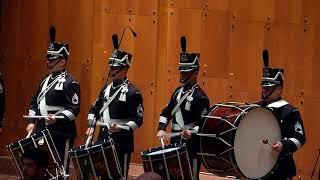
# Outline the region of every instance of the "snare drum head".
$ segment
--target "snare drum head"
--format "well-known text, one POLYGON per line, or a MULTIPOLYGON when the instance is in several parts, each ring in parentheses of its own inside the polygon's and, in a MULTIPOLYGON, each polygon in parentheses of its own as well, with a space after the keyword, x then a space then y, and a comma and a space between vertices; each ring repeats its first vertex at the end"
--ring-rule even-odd
POLYGON ((247 113, 242 119, 238 127, 235 135, 234 146, 234 153, 236 161, 238 167, 245 176, 249 178, 256 179, 260 178, 268 174, 272 170, 276 163, 278 158, 279 153, 272 150, 270 144, 264 144, 263 141, 264 139, 268 139, 269 143, 273 143, 281 140, 281 132, 280 127, 276 118, 273 113, 268 110, 264 108, 259 107, 252 110, 247 113))
POLYGON ((164 149, 152 152, 151 152, 146 155, 153 156, 151 155, 165 154, 179 149, 181 147, 171 147, 173 148, 164 149))

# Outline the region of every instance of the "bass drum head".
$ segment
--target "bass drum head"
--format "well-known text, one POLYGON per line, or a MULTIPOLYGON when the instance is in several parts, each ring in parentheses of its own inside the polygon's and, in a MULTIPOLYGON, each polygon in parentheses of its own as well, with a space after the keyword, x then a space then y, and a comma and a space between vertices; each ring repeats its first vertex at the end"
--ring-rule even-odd
POLYGON ((276 142, 281 140, 281 132, 279 124, 277 118, 268 110, 264 108, 259 107, 251 110, 242 118, 236 132, 234 143, 234 151, 236 162, 239 168, 243 175, 251 179, 257 179, 262 177, 268 174, 274 167, 278 159, 279 153, 272 150, 271 145, 262 143, 264 139, 268 139, 268 142, 272 144, 276 142))

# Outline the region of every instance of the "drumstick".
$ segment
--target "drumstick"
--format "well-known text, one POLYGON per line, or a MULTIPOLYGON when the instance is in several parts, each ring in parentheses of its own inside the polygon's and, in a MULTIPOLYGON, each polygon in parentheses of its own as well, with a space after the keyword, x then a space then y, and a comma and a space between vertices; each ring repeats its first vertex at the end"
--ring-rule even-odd
POLYGON ((176 137, 181 135, 179 131, 178 133, 172 133, 167 137, 170 138, 176 137))
MULTIPOLYGON (((23 115, 24 118, 32 119, 37 118, 48 118, 48 116, 36 115, 23 115)), ((63 116, 52 116, 53 118, 58 119, 62 119, 65 117, 63 116)))
MULTIPOLYGON (((108 123, 103 122, 99 121, 97 121, 97 125, 101 126, 105 126, 109 128, 108 129, 110 128, 110 124, 108 123)), ((117 126, 121 129, 128 130, 129 132, 130 128, 128 125, 121 125, 117 124, 117 126)))
POLYGON ((92 137, 93 136, 88 136, 85 143, 85 147, 86 149, 89 145, 90 141, 92 137))
MULTIPOLYGON (((182 131, 180 132, 171 133, 168 138, 171 138, 175 137, 180 136, 182 131)), ((198 132, 196 130, 192 129, 190 131, 191 134, 195 134, 198 132)))
POLYGON ((26 137, 27 138, 29 138, 32 132, 29 132, 26 137))
POLYGON ((161 145, 161 146, 164 150, 164 139, 162 138, 160 139, 161 145))
POLYGON ((263 144, 267 144, 271 146, 272 147, 273 146, 269 141, 268 139, 263 139, 262 143, 263 141, 263 144))

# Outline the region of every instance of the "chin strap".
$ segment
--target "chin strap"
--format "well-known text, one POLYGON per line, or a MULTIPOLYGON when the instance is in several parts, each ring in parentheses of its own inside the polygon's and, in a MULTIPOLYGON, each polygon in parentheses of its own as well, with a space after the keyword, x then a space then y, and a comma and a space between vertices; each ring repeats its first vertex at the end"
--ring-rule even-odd
POLYGON ((55 64, 50 67, 48 66, 49 69, 51 69, 57 65, 62 59, 61 57, 55 64))
POLYGON ((275 90, 277 86, 274 86, 271 92, 267 94, 267 95, 263 97, 263 93, 262 95, 262 99, 266 101, 272 94, 275 90))

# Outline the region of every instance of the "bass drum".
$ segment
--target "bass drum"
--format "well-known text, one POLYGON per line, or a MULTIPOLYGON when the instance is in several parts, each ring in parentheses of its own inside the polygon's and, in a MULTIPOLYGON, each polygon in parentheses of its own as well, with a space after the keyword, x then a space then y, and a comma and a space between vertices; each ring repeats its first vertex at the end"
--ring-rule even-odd
POLYGON ((272 171, 276 165, 279 154, 271 149, 271 144, 281 140, 281 131, 277 119, 271 111, 256 104, 232 103, 227 103, 215 104, 211 109, 199 131, 200 141, 200 150, 199 154, 203 164, 208 170, 214 174, 221 176, 228 176, 243 177, 253 179, 259 179, 268 176, 272 171))

